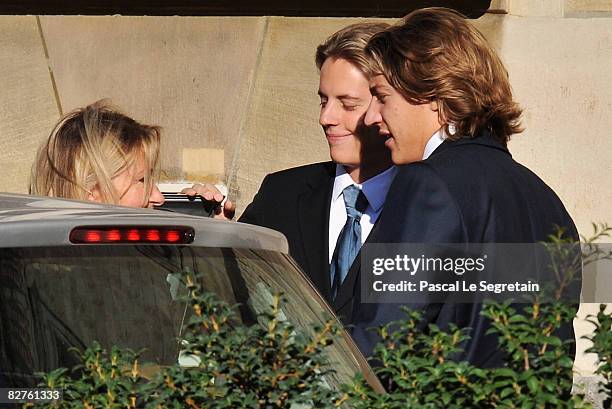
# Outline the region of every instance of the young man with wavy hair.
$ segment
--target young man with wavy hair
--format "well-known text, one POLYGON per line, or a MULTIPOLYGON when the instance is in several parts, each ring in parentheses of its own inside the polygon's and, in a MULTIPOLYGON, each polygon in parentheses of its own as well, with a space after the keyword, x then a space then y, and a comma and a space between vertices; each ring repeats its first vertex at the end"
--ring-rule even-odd
MULTIPOLYGON (((556 225, 563 227, 568 236, 577 238, 577 231, 571 218, 556 194, 536 175, 512 159, 506 145, 511 135, 521 132, 520 120, 521 110, 513 99, 508 74, 501 61, 481 33, 456 12, 439 7, 413 11, 395 25, 371 38, 366 49, 373 65, 370 87, 374 97, 365 117, 365 125, 378 126, 395 164, 401 165, 390 189, 385 207, 371 240, 380 243, 534 243, 546 240, 556 225)), ((461 357, 481 367, 503 366, 503 354, 497 346, 496 338, 486 334, 490 324, 480 314, 481 304, 431 304, 412 306, 423 310, 428 321, 444 327, 451 323, 470 329, 471 339, 461 357)), ((354 325, 353 334, 362 351, 369 354, 377 340, 377 336, 368 329, 403 317, 396 304, 368 304, 356 302, 349 322, 354 325)), ((571 323, 559 335, 563 338, 574 337, 571 323)))

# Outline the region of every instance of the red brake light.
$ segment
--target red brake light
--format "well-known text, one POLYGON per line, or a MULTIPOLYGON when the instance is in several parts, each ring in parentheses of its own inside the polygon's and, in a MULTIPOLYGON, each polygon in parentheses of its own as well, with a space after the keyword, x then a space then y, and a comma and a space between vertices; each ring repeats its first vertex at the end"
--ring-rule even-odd
POLYGON ((115 229, 108 231, 106 237, 108 241, 113 242, 120 241, 121 239, 121 233, 119 230, 115 229))
POLYGON ((160 237, 159 230, 153 229, 152 229, 148 231, 146 237, 148 241, 156 242, 160 241, 161 238, 160 237))
POLYGON ((101 240, 101 236, 99 232, 95 231, 87 231, 85 235, 85 240, 88 242, 100 242, 101 240))
POLYGON ((178 232, 176 231, 168 231, 166 236, 166 240, 170 242, 176 242, 180 240, 180 236, 178 232))
POLYGON ((194 229, 190 227, 180 226, 154 226, 149 227, 141 226, 81 226, 73 229, 70 234, 69 239, 71 243, 79 244, 132 243, 188 244, 193 242, 195 234, 194 229))
POLYGON ((140 233, 137 229, 132 229, 128 231, 126 237, 128 241, 140 241, 141 238, 140 233))

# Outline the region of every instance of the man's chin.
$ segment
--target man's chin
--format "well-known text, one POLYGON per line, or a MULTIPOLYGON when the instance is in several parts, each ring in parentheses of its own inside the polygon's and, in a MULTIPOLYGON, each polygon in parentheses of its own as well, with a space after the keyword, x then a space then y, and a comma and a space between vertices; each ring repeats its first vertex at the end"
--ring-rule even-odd
POLYGON ((407 154, 406 153, 396 149, 391 149, 391 159, 394 165, 404 165, 422 160, 422 158, 415 155, 407 154))
POLYGON ((332 161, 338 164, 345 166, 359 166, 360 162, 360 158, 355 156, 353 152, 347 152, 343 149, 338 149, 330 148, 330 157, 332 161))

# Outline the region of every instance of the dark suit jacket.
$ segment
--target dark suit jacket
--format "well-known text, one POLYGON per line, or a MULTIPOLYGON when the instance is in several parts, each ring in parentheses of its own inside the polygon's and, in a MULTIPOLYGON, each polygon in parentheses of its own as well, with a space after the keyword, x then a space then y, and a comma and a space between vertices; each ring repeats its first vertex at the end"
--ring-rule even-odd
MULTIPOLYGON (((545 240, 554 230, 554 224, 566 228, 569 236, 577 239, 577 231, 571 218, 557 196, 544 182, 528 169, 513 160, 508 150, 486 133, 476 138, 445 142, 426 160, 400 167, 388 194, 385 206, 378 223, 370 235, 370 242, 393 243, 533 243, 545 240)), ((498 350, 495 337, 484 335, 489 326, 480 313, 480 304, 430 304, 412 306, 423 310, 428 321, 444 327, 453 322, 462 327, 471 327, 471 340, 463 357, 481 367, 501 365, 503 356, 498 350)), ((405 317, 395 304, 360 304, 359 266, 355 263, 343 285, 336 300, 336 308, 348 324, 354 325, 353 336, 363 353, 369 355, 378 339, 376 335, 367 329, 405 317)), ((574 337, 571 322, 560 335, 564 338, 574 337)))
POLYGON ((289 253, 306 273, 326 300, 331 300, 331 287, 329 275, 328 247, 329 237, 329 211, 336 167, 333 161, 302 166, 270 174, 265 177, 252 203, 246 209, 238 221, 270 228, 280 231, 286 236, 289 244, 289 253))

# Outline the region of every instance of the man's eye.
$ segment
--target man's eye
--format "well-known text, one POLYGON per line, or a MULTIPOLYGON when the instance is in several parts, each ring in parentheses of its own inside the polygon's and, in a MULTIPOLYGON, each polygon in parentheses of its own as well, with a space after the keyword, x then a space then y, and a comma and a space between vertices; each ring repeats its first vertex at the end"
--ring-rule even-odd
POLYGON ((321 100, 320 102, 320 106, 323 107, 326 105, 327 101, 328 100, 321 100))
POLYGON ((353 111, 359 107, 358 105, 343 105, 343 108, 348 111, 353 111))

